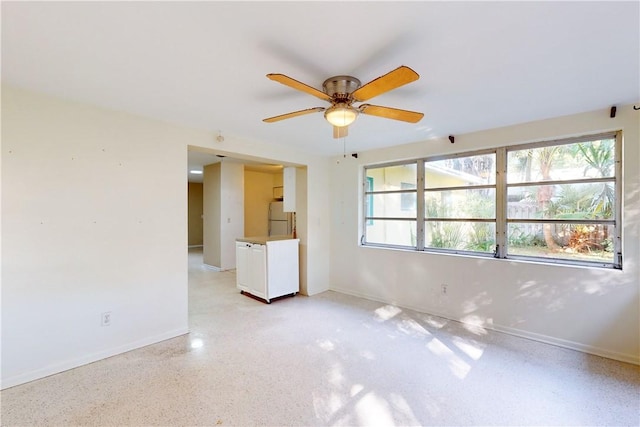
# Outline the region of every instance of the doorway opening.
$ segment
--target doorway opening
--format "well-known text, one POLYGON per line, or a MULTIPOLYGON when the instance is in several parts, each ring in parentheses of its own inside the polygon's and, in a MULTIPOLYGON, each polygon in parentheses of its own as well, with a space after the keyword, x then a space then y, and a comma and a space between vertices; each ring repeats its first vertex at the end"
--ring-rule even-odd
MULTIPOLYGON (((305 181, 295 187, 299 210, 296 216, 297 226, 296 230, 301 246, 300 250, 302 255, 306 234, 304 224, 306 224, 306 167, 298 165, 284 164, 267 159, 252 158, 231 153, 222 153, 206 148, 189 146, 187 167, 188 223, 187 234, 188 238, 189 281, 194 273, 227 272, 235 276, 235 242, 237 238, 252 236, 267 236, 277 233, 292 234, 294 224, 280 223, 272 214, 275 205, 282 202, 284 181, 283 172, 285 166, 295 166, 305 181)), ((305 282, 301 276, 301 293, 306 293, 303 286, 305 282)), ((300 258, 301 271, 305 260, 300 258)))

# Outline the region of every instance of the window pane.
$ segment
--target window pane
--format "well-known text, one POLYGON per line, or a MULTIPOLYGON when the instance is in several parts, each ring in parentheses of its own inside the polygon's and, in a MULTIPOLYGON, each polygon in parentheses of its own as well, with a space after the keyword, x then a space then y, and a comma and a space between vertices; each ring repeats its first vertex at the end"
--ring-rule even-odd
POLYGON ((614 149, 615 143, 614 138, 596 141, 519 150, 509 150, 507 157, 507 182, 512 183, 589 178, 614 177, 615 153, 614 149))
POLYGON ((514 255, 551 258, 579 261, 593 261, 610 263, 614 261, 613 243, 614 233, 614 226, 598 224, 545 224, 511 223, 508 227, 508 255, 514 255))
POLYGON ((524 218, 533 219, 545 218, 552 219, 614 219, 615 198, 614 183, 601 183, 571 184, 514 187, 507 187, 508 197, 507 218, 512 219, 524 218))
POLYGON ((416 194, 415 193, 407 193, 375 194, 371 195, 373 202, 373 217, 389 217, 412 218, 416 218, 416 194))
POLYGON ((425 188, 435 188, 495 184, 495 153, 482 155, 465 157, 459 157, 435 161, 425 161, 425 188))
POLYGON ((416 221, 373 220, 366 224, 366 243, 373 243, 416 247, 416 221))
POLYGON ((425 224, 425 247, 470 251, 491 253, 495 251, 495 223, 475 222, 455 222, 427 221, 425 224))
POLYGON ((410 164, 392 166, 377 168, 366 168, 366 174, 367 180, 371 183, 372 191, 385 191, 402 190, 402 183, 411 185, 415 188, 417 180, 417 163, 408 163, 410 164))
MULTIPOLYGON (((405 193, 401 194, 401 210, 405 211, 409 211, 416 212, 416 202, 417 204, 416 197, 417 197, 415 192, 411 193, 405 193)), ((415 190, 417 185, 410 183, 401 182, 401 190, 415 190)), ((415 213, 413 216, 415 217, 415 213)))
MULTIPOLYGON (((365 208, 366 216, 370 217, 373 216, 373 196, 369 194, 370 195, 365 195, 365 208)), ((366 181, 366 190, 364 191, 372 191, 373 189, 373 178, 367 176, 366 181)), ((370 224, 370 220, 366 223, 370 224)))
POLYGON ((466 218, 491 219, 495 218, 496 209, 495 204, 496 200, 494 187, 487 189, 473 189, 425 192, 425 214, 427 218, 466 218))

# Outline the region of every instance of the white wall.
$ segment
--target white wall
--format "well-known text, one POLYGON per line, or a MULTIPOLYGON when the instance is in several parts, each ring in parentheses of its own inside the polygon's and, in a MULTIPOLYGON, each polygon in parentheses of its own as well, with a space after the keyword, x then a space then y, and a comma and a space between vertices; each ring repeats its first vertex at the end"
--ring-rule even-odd
POLYGON ((15 385, 187 332, 187 146, 214 149, 221 154, 238 155, 307 166, 310 178, 308 184, 309 224, 300 237, 310 241, 306 257, 308 290, 312 295, 328 288, 328 176, 328 161, 281 147, 227 136, 224 143, 217 143, 212 133, 182 127, 3 86, 2 97, 2 388, 15 385), (112 311, 112 326, 100 328, 100 313, 112 311))
MULTIPOLYGON (((308 230, 307 192, 306 189, 308 185, 307 178, 307 172, 306 168, 296 168, 295 181, 296 192, 295 196, 296 202, 295 222, 296 236, 300 236, 300 230, 308 230)), ((300 263, 299 270, 301 279, 300 284, 300 292, 304 295, 311 295, 307 282, 302 279, 308 276, 307 263, 300 263)), ((310 241, 301 239, 299 247, 299 258, 304 259, 307 257, 309 252, 308 248, 310 241)))
POLYGON ((616 119, 609 118, 609 109, 515 126, 456 136, 454 145, 446 139, 428 141, 391 148, 359 153, 358 159, 339 157, 332 162, 331 178, 331 289, 516 334, 633 363, 640 363, 640 242, 638 231, 640 224, 640 114, 629 106, 618 107, 616 119), (543 265, 533 263, 360 247, 358 243, 360 234, 361 197, 359 193, 363 165, 389 161, 564 137, 617 129, 624 130, 624 271, 579 267, 543 265), (448 296, 440 295, 440 284, 448 284, 448 296))
MULTIPOLYGON (((329 181, 330 159, 320 159, 317 164, 308 164, 305 183, 303 187, 301 183, 297 185, 298 198, 306 187, 306 219, 301 207, 296 216, 298 238, 300 238, 301 250, 301 271, 306 272, 301 279, 301 289, 305 290, 307 295, 313 295, 329 289, 330 247, 330 231, 334 225, 330 216, 330 190, 322 184, 329 181), (316 258, 320 255, 326 257, 316 258)), ((302 183, 304 176, 297 175, 302 183)))
POLYGON ((220 228, 221 264, 220 266, 222 270, 234 269, 236 266, 236 238, 244 236, 244 165, 237 163, 231 163, 222 161, 221 166, 221 224, 220 228))
POLYGON ((176 128, 124 114, 99 110, 2 87, 2 387, 14 385, 188 332, 186 226, 187 210, 186 147, 176 128), (101 313, 111 311, 112 325, 101 328, 101 313))

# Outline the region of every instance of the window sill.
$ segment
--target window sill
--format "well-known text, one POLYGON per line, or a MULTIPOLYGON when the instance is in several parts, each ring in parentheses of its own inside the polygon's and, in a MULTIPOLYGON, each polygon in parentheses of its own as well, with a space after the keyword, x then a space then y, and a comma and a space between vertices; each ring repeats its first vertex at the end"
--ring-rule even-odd
POLYGON ((617 268, 610 264, 602 264, 583 261, 544 260, 535 258, 513 256, 505 258, 497 258, 491 254, 452 253, 454 252, 431 250, 418 250, 414 248, 398 246, 391 246, 371 244, 358 244, 359 248, 370 249, 385 250, 418 253, 450 257, 456 257, 476 259, 489 260, 497 262, 504 262, 529 264, 552 267, 564 267, 594 270, 592 269, 603 270, 622 271, 622 268, 617 268))

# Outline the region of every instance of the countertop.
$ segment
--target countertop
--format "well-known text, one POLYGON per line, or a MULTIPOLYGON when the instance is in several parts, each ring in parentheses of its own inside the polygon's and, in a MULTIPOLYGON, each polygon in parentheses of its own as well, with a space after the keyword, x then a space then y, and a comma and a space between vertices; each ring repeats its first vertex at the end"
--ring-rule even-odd
POLYGON ((262 236, 240 237, 236 238, 236 242, 254 243, 259 244, 265 244, 270 241, 291 240, 299 240, 294 238, 290 235, 276 235, 274 236, 262 236))

